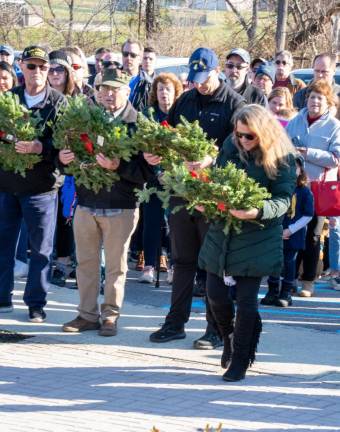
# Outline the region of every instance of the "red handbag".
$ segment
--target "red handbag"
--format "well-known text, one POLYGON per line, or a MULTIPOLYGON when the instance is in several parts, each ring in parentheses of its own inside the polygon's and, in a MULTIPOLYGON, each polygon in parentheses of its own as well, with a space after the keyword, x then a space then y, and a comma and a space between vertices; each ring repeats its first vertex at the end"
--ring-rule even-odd
POLYGON ((319 181, 312 181, 310 184, 314 199, 315 214, 318 216, 332 217, 340 216, 340 182, 336 180, 334 181, 325 181, 327 170, 327 168, 324 173, 323 178, 319 181))

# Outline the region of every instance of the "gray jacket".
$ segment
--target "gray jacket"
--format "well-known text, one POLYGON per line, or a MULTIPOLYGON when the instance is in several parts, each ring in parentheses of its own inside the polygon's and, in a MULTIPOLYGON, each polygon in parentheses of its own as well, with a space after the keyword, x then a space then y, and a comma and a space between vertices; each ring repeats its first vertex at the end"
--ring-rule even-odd
POLYGON ((296 147, 305 147, 307 151, 304 155, 305 161, 305 169, 308 176, 309 180, 320 180, 327 168, 326 180, 336 180, 338 173, 338 167, 340 159, 340 121, 333 117, 329 112, 325 113, 322 117, 310 126, 309 125, 307 119, 308 112, 307 108, 303 108, 296 117, 290 121, 286 129, 288 134, 296 147))

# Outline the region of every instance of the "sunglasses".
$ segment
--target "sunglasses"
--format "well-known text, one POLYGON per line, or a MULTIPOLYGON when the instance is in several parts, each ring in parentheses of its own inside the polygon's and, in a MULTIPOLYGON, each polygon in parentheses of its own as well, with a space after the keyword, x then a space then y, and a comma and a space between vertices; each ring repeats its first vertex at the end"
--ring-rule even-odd
POLYGON ((82 68, 82 65, 78 64, 73 64, 71 65, 73 69, 74 70, 78 70, 82 68))
POLYGON ((118 62, 114 61, 103 61, 101 62, 104 68, 106 68, 112 66, 117 66, 119 65, 118 62))
POLYGON ((28 63, 26 63, 26 65, 27 69, 32 71, 38 68, 42 71, 47 71, 49 68, 49 66, 45 65, 39 65, 28 63))
POLYGON ((60 74, 64 72, 65 72, 65 68, 62 66, 58 66, 54 68, 50 68, 48 73, 51 75, 54 73, 60 74))
POLYGON ((238 139, 244 138, 249 141, 254 141, 252 140, 256 139, 256 135, 244 133, 238 132, 236 130, 235 134, 238 139))
POLYGON ((6 51, 0 51, 0 55, 5 56, 10 56, 10 54, 6 51))
POLYGON ((127 58, 128 57, 130 56, 132 59, 133 57, 133 59, 138 57, 138 54, 126 51, 123 51, 122 53, 123 57, 127 58))
POLYGON ((227 68, 231 70, 232 69, 236 68, 237 70, 241 70, 247 67, 247 65, 243 65, 237 64, 238 65, 231 63, 226 63, 225 65, 227 68))
POLYGON ((275 63, 277 65, 283 64, 281 65, 286 66, 288 64, 287 61, 283 60, 282 61, 280 60, 276 60, 275 63))

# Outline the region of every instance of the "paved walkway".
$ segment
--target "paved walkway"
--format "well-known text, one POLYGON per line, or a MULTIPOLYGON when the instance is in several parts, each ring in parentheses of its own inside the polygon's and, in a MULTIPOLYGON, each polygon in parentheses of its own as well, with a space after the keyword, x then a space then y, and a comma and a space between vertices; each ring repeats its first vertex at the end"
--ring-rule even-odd
POLYGON ((148 340, 149 333, 163 321, 164 308, 126 302, 119 324, 119 334, 113 338, 101 338, 94 331, 79 335, 65 334, 60 331, 60 324, 76 315, 77 291, 52 287, 47 308, 48 322, 37 326, 26 321, 26 309, 21 301, 23 282, 19 282, 15 294, 15 312, 0 316, 0 328, 35 336, 18 343, 0 343, 0 432, 94 431, 98 432, 151 431, 154 425, 161 432, 203 431, 207 423, 215 427, 221 422, 223 426, 222 431, 313 431, 340 431, 340 334, 296 326, 279 324, 271 320, 265 320, 257 361, 245 380, 238 383, 227 384, 220 379, 222 371, 218 366, 220 351, 198 351, 191 349, 193 340, 203 333, 205 321, 203 313, 194 313, 188 326, 186 339, 166 344, 151 344, 148 340))

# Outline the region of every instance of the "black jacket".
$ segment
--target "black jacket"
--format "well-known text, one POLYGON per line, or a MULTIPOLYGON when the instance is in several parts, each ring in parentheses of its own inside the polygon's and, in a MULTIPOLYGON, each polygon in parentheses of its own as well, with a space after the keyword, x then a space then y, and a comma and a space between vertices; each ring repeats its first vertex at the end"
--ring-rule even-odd
POLYGON ((244 98, 247 104, 258 104, 264 107, 268 107, 268 102, 266 97, 262 91, 258 88, 254 86, 251 84, 247 84, 246 80, 239 90, 235 91, 244 98))
POLYGON ((220 85, 213 95, 202 97, 195 88, 182 94, 180 98, 175 103, 169 112, 168 121, 172 126, 176 126, 180 121, 180 116, 184 117, 191 122, 198 120, 200 125, 210 139, 215 139, 219 149, 228 135, 232 132, 233 128, 232 119, 236 111, 245 105, 244 99, 233 90, 226 83, 221 81, 220 85))
MULTIPOLYGON (((142 189, 143 185, 154 176, 152 167, 148 165, 141 152, 127 162, 122 159, 116 172, 120 176, 120 180, 113 184, 110 191, 105 188, 101 189, 98 194, 85 188, 84 186, 76 187, 79 205, 92 208, 105 209, 133 209, 137 207, 137 200, 134 189, 142 189)), ((137 118, 137 113, 129 101, 126 107, 120 115, 119 119, 128 126, 130 133, 135 129, 135 125, 137 118)))
MULTIPOLYGON (((42 142, 43 148, 41 156, 42 160, 33 167, 35 168, 26 171, 26 177, 23 177, 19 174, 14 174, 13 172, 3 171, 0 167, 0 191, 22 195, 34 195, 49 192, 61 185, 57 181, 59 175, 54 162, 58 151, 53 147, 52 132, 51 124, 55 123, 57 115, 60 109, 66 102, 65 97, 59 92, 53 89, 47 84, 45 99, 39 104, 30 109, 33 113, 41 118, 40 125, 42 131, 42 135, 36 137, 42 142)), ((19 96, 20 103, 27 107, 24 94, 25 86, 20 86, 10 90, 19 96)))

